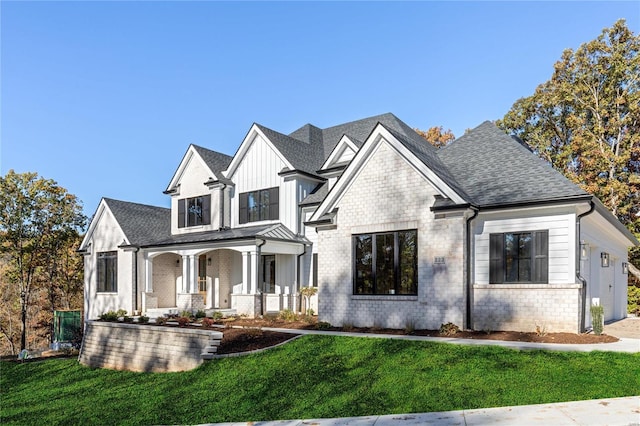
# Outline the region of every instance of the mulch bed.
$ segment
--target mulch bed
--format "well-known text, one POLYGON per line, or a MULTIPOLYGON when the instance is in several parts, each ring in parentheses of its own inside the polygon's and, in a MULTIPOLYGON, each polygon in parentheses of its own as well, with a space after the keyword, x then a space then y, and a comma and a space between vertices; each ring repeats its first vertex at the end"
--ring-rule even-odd
MULTIPOLYGON (((441 335, 438 330, 416 330, 410 333, 397 329, 363 328, 352 327, 348 328, 330 327, 324 330, 333 331, 402 335, 407 334, 445 338, 450 337, 457 338, 495 340, 527 342, 569 344, 587 344, 610 343, 620 340, 613 336, 605 335, 562 333, 547 333, 500 331, 487 332, 479 331, 460 331, 450 336, 441 335)), ((237 319, 233 321, 226 322, 227 325, 241 326, 244 328, 227 328, 223 330, 223 339, 217 353, 224 354, 260 349, 281 343, 295 336, 291 334, 261 330, 262 327, 276 328, 303 329, 314 330, 318 329, 316 321, 288 321, 277 319, 237 319)))

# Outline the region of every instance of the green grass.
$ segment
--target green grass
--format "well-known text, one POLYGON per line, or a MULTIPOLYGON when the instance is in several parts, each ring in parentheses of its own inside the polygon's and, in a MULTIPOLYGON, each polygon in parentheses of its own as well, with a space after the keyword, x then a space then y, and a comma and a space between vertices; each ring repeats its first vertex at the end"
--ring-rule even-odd
POLYGON ((491 346, 479 347, 397 340, 322 336, 305 336, 281 347, 256 355, 212 361, 195 370, 182 373, 137 373, 90 369, 78 364, 76 360, 57 359, 21 364, 0 362, 0 424, 129 424, 133 425, 172 424, 352 416, 453 410, 627 396, 640 394, 640 355, 601 352, 577 353, 534 351, 518 351, 491 346))

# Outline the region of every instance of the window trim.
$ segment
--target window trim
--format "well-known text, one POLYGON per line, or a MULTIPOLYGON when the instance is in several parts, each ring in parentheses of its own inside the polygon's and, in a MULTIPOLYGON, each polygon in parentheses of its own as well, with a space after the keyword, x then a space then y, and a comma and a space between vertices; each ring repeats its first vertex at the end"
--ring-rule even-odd
POLYGON ((193 197, 183 198, 178 200, 178 228, 191 228, 200 226, 211 225, 211 194, 206 194, 193 197), (193 200, 195 201, 201 198, 201 213, 200 217, 201 219, 200 223, 196 223, 190 224, 189 221, 192 216, 189 213, 189 206, 193 200))
POLYGON ((96 293, 118 293, 118 265, 117 261, 118 255, 118 251, 107 251, 103 252, 98 252, 96 258, 96 293), (104 268, 104 282, 102 282, 101 273, 101 268, 104 268), (109 281, 109 271, 112 270, 113 275, 109 281), (110 269, 109 262, 114 262, 110 269), (111 282, 109 287, 108 285, 110 280, 111 282))
POLYGON ((353 234, 352 235, 352 296, 359 296, 390 297, 416 297, 418 294, 418 259, 419 255, 418 236, 418 229, 401 229, 399 230, 353 234), (383 293, 377 292, 377 272, 378 268, 377 261, 377 236, 393 234, 393 289, 394 293, 383 293), (415 232, 415 247, 413 263, 414 263, 414 274, 412 286, 413 292, 409 293, 400 293, 401 283, 400 265, 401 261, 400 255, 401 249, 399 245, 399 234, 403 232, 415 232), (373 293, 358 293, 357 260, 357 248, 356 244, 357 238, 364 236, 371 236, 371 253, 372 257, 371 270, 371 275, 373 282, 373 293))
POLYGON ((517 285, 532 284, 549 284, 549 230, 524 230, 522 231, 516 231, 497 233, 490 233, 489 240, 489 284, 513 284, 517 285), (522 280, 510 281, 507 280, 507 246, 506 241, 507 235, 522 235, 524 234, 531 234, 530 261, 530 270, 529 272, 530 280, 526 281, 522 280), (546 259, 545 276, 540 279, 536 279, 539 274, 537 263, 537 259, 542 259, 546 259), (547 251, 543 254, 537 253, 537 243, 543 234, 547 251), (494 242, 499 238, 501 247, 495 247, 494 242), (500 253, 496 255, 494 247, 499 249, 500 253), (498 268, 497 272, 494 268, 498 268))
POLYGON ((275 187, 267 188, 239 193, 239 199, 238 218, 239 224, 243 224, 271 220, 279 220, 279 209, 280 205, 279 200, 279 187, 275 187), (258 217, 252 219, 249 207, 249 198, 251 195, 253 199, 258 199, 257 207, 258 217), (268 202, 264 202, 266 194, 268 202))

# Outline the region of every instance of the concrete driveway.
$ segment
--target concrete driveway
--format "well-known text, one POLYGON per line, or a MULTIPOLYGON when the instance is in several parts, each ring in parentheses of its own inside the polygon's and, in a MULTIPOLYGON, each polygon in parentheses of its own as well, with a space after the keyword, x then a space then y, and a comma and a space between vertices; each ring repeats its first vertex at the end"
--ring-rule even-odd
POLYGON ((640 317, 627 317, 627 318, 604 324, 604 333, 608 335, 614 336, 620 338, 629 338, 640 339, 640 317))

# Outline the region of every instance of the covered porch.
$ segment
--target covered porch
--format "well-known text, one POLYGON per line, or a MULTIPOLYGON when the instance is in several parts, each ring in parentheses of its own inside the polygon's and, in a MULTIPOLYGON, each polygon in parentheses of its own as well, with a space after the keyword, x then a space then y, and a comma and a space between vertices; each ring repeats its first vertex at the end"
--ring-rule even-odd
POLYGON ((187 244, 144 248, 141 252, 143 271, 143 285, 139 296, 142 313, 152 317, 185 311, 195 312, 201 310, 209 314, 217 310, 226 315, 235 314, 253 317, 285 309, 298 310, 298 301, 300 255, 304 254, 308 242, 296 236, 283 226, 270 228, 270 233, 255 234, 247 238, 228 239, 213 241, 191 242, 187 244), (274 238, 274 231, 279 238, 274 238))

